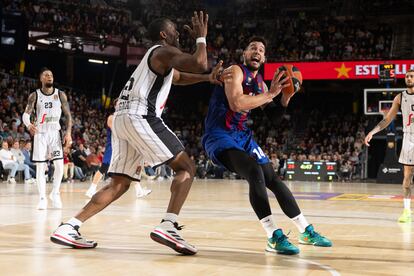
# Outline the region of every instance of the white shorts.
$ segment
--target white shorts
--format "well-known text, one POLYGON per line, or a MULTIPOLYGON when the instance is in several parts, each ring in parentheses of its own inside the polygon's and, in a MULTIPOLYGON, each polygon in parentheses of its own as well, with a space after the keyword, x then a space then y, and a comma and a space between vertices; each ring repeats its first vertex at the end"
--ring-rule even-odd
POLYGON ((32 148, 32 154, 31 156, 32 162, 46 162, 49 160, 54 160, 63 159, 63 153, 61 135, 60 130, 50 131, 46 133, 38 133, 34 135, 33 143, 32 148))
POLYGON ((404 165, 414 165, 414 133, 404 133, 403 137, 403 141, 399 159, 399 163, 403 164, 404 165))
POLYGON ((108 171, 108 175, 123 175, 128 177, 132 180, 137 180, 136 175, 137 167, 141 165, 144 160, 154 166, 162 164, 172 159, 182 151, 184 151, 184 147, 178 138, 164 123, 161 118, 155 117, 151 117, 145 118, 140 116, 127 114, 114 115, 112 127, 112 156, 110 166, 108 171))

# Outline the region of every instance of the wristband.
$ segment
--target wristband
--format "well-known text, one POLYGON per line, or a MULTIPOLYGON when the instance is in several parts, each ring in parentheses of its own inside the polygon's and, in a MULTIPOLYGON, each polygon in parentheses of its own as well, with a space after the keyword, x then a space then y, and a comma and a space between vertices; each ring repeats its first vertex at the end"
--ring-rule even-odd
POLYGON ((198 43, 202 43, 206 45, 206 38, 204 37, 198 37, 196 40, 197 45, 198 43))

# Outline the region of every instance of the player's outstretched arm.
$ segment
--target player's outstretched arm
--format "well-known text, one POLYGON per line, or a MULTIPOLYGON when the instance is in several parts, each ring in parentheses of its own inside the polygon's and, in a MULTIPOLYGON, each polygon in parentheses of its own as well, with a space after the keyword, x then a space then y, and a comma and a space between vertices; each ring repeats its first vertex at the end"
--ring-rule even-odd
POLYGON ((400 105, 400 100, 401 94, 395 96, 391 108, 384 118, 384 119, 379 122, 367 135, 365 138, 365 141, 364 141, 367 146, 369 146, 369 143, 373 136, 374 135, 387 127, 397 115, 400 105))
POLYGON ((35 104, 37 95, 36 96, 36 92, 32 92, 29 96, 28 98, 28 102, 25 111, 22 116, 22 120, 25 125, 31 134, 33 135, 37 132, 37 128, 31 123, 30 118, 31 115, 34 109, 35 104))
POLYGON ((239 66, 231 66, 225 70, 224 76, 225 92, 231 109, 236 112, 240 112, 246 110, 250 110, 256 108, 272 101, 272 99, 278 95, 288 79, 286 78, 282 80, 281 79, 284 73, 280 72, 279 74, 274 76, 272 83, 273 85, 269 92, 256 95, 245 95, 243 92, 242 82, 243 80, 243 72, 239 66))
POLYGON ((197 74, 191 73, 181 72, 177 70, 174 70, 173 80, 173 84, 176 85, 189 85, 201 82, 209 82, 213 84, 216 84, 221 85, 221 83, 217 78, 223 69, 222 65, 223 61, 220 60, 214 68, 210 74, 197 74))
POLYGON ((64 137, 64 145, 68 146, 69 145, 72 143, 71 133, 73 124, 72 117, 70 111, 70 109, 66 94, 64 92, 60 91, 59 92, 60 98, 62 106, 62 111, 64 115, 66 118, 66 133, 64 137))
POLYGON ((192 28, 186 25, 185 28, 196 41, 197 46, 196 51, 192 54, 185 53, 175 47, 167 45, 155 51, 150 61, 153 68, 159 68, 166 73, 170 68, 193 73, 202 73, 208 70, 206 43, 207 30, 208 26, 208 14, 203 14, 202 11, 198 13, 196 11, 192 17, 192 28))

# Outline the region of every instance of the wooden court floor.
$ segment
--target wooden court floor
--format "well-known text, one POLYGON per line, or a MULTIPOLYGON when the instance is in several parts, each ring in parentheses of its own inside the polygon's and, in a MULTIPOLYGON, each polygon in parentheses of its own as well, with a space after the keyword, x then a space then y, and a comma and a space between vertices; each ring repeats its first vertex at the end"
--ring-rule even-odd
MULTIPOLYGON (((397 218, 402 210, 401 190, 399 185, 383 185, 360 183, 327 183, 293 182, 288 183, 299 203, 304 214, 317 230, 331 239, 335 245, 331 248, 319 248, 311 246, 299 245, 301 252, 298 256, 284 256, 265 253, 266 237, 248 202, 248 187, 243 180, 196 180, 180 217, 180 223, 186 225, 181 234, 191 243, 198 247, 199 253, 194 256, 179 256, 175 252, 152 241, 149 237, 150 232, 163 216, 169 195, 169 183, 165 181, 143 182, 154 191, 145 199, 135 199, 133 188, 119 200, 83 225, 80 232, 86 237, 98 241, 98 248, 90 250, 67 249, 51 243, 48 237, 61 221, 73 216, 88 200, 84 195, 88 184, 63 184, 62 192, 63 210, 36 211, 37 191, 35 186, 0 183, 0 275, 224 275, 414 275, 414 227, 410 224, 397 224, 397 218)), ((270 195, 273 212, 277 222, 289 236, 296 245, 298 233, 295 227, 281 211, 274 196, 270 195)))

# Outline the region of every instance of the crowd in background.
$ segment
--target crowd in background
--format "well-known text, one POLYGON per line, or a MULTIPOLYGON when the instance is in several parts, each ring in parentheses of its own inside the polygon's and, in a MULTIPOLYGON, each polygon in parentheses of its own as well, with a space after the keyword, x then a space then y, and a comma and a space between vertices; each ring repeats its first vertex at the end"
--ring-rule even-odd
MULTIPOLYGON (((319 14, 315 12, 293 12, 289 13, 281 11, 270 1, 261 0, 257 1, 251 1, 247 4, 242 1, 227 1, 221 5, 207 5, 205 1, 186 1, 182 0, 176 1, 161 0, 145 1, 138 1, 135 8, 131 11, 124 8, 115 8, 108 5, 96 4, 92 1, 29 1, 5 0, 5 10, 18 10, 23 12, 31 29, 40 31, 65 32, 75 34, 84 34, 105 37, 118 37, 123 38, 125 42, 131 45, 144 46, 150 42, 145 39, 148 24, 155 18, 162 16, 170 17, 177 25, 177 29, 180 33, 180 44, 184 51, 193 51, 194 41, 183 28, 184 24, 189 24, 190 16, 194 10, 207 10, 215 16, 210 16, 208 36, 208 50, 210 60, 222 59, 227 64, 237 63, 241 61, 241 56, 247 40, 253 35, 263 35, 268 41, 268 61, 352 60, 385 59, 390 58, 392 38, 393 34, 391 26, 384 23, 371 24, 369 19, 362 17, 357 18, 342 16, 338 16, 334 13, 319 14)), ((336 1, 331 1, 334 8, 336 1)))

